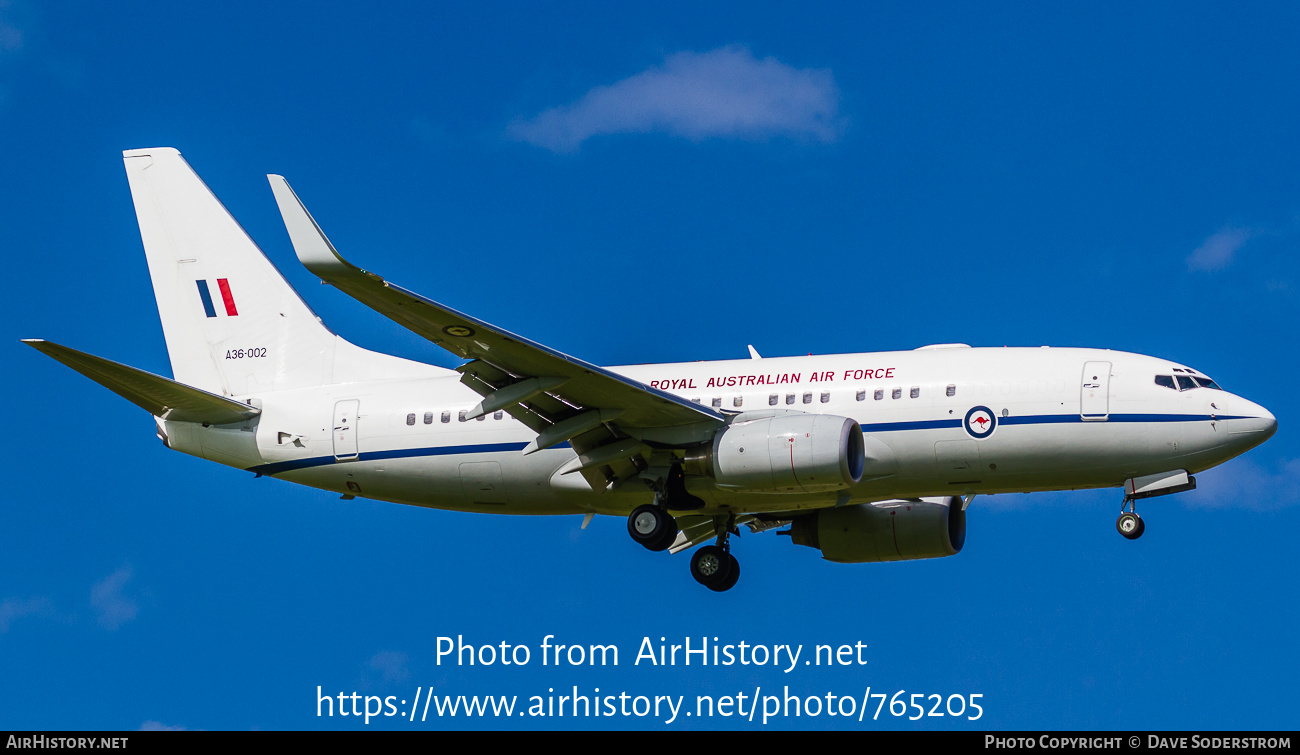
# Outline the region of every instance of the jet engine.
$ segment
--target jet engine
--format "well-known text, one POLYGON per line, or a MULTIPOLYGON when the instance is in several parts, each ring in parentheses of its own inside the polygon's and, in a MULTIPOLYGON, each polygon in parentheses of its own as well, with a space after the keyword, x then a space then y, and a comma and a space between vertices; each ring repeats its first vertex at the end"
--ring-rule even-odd
POLYGON ((843 563, 877 562, 933 558, 954 555, 964 546, 966 520, 961 497, 951 497, 891 500, 824 509, 793 519, 790 533, 793 543, 820 549, 826 560, 843 563))
POLYGON ((712 444, 697 449, 687 458, 687 472, 711 476, 719 487, 749 492, 794 493, 832 492, 850 487, 861 479, 865 462, 863 435, 858 422, 845 417, 796 413, 783 413, 746 420, 744 414, 715 436, 712 444))

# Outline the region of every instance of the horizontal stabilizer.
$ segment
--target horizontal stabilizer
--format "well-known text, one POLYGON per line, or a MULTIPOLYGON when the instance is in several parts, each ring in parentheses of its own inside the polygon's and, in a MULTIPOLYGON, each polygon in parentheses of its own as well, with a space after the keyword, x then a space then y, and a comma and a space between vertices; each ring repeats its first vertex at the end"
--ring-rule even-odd
POLYGON ((210 424, 226 424, 240 422, 256 417, 261 412, 257 408, 125 365, 98 357, 41 339, 24 339, 23 342, 100 384, 154 415, 170 420, 210 424))

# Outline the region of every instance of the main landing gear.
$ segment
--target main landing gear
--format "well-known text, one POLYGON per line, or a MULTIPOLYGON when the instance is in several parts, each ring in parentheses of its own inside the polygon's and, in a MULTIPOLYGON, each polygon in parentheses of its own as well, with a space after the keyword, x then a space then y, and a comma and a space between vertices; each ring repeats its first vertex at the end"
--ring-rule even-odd
POLYGON ((690 565, 691 573, 697 582, 716 592, 721 592, 731 589, 738 581, 740 574, 740 566, 737 559, 729 552, 729 535, 735 532, 734 523, 734 516, 715 517, 715 528, 718 534, 716 544, 701 546, 692 555, 690 565))
POLYGON ((675 519, 667 512, 667 508, 658 499, 655 503, 642 505, 633 510, 628 519, 628 530, 633 540, 652 551, 662 551, 668 549, 677 537, 679 531, 675 519))
POLYGON ((1135 540, 1143 535, 1145 528, 1144 522, 1135 510, 1135 502, 1132 498, 1126 497, 1119 516, 1116 522, 1116 528, 1123 537, 1130 540, 1135 540))
MULTIPOLYGON (((721 517, 717 527, 718 535, 716 544, 699 547, 691 556, 690 571, 696 581, 713 591, 720 592, 731 589, 738 581, 740 574, 740 566, 737 559, 730 553, 728 539, 734 528, 732 524, 733 517, 721 517)), ((628 519, 628 530, 633 539, 651 551, 662 551, 668 549, 676 539, 679 531, 675 519, 658 503, 641 505, 632 511, 628 519)))
POLYGON ((656 495, 654 502, 637 507, 628 518, 628 530, 633 540, 652 551, 663 551, 671 546, 679 532, 675 519, 668 513, 670 509, 680 511, 704 508, 704 501, 686 490, 683 471, 680 464, 674 464, 656 495))
MULTIPOLYGON (((637 507, 630 514, 627 521, 628 531, 633 540, 652 551, 664 551, 671 547, 678 537, 679 528, 675 518, 669 513, 670 509, 678 511, 703 508, 704 501, 686 492, 679 465, 675 465, 657 494, 654 501, 637 507)), ((737 559, 730 553, 729 536, 737 533, 734 515, 714 516, 713 528, 717 538, 715 544, 702 546, 693 553, 690 560, 691 574, 699 583, 716 592, 729 591, 737 582, 740 575, 740 566, 737 559)))

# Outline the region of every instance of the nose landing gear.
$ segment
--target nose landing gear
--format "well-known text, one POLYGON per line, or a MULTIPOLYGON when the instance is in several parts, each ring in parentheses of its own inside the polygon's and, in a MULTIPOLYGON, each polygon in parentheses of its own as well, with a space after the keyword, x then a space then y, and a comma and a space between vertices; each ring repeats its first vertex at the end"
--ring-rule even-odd
POLYGON ((1116 522, 1116 528, 1123 537, 1130 540, 1135 540, 1143 535, 1145 528, 1144 522, 1135 510, 1135 502, 1132 498, 1126 497, 1119 516, 1116 522))
POLYGON ((1197 488, 1196 478, 1183 469, 1169 471, 1130 478, 1124 481, 1125 497, 1115 527, 1124 538, 1134 540, 1142 536, 1145 526, 1140 516, 1135 513, 1135 500, 1174 494, 1193 490, 1197 488))

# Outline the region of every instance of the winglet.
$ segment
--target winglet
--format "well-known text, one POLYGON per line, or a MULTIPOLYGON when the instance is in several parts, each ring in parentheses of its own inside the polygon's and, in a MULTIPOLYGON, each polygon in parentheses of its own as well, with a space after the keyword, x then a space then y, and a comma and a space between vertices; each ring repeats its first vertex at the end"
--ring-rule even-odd
POLYGON ((748 349, 751 359, 761 359, 761 357, 754 347, 753 345, 748 345, 748 349))
POLYGON ((301 263, 314 274, 327 281, 341 274, 364 272, 344 259, 329 240, 282 175, 268 174, 270 185, 296 254, 301 263))

